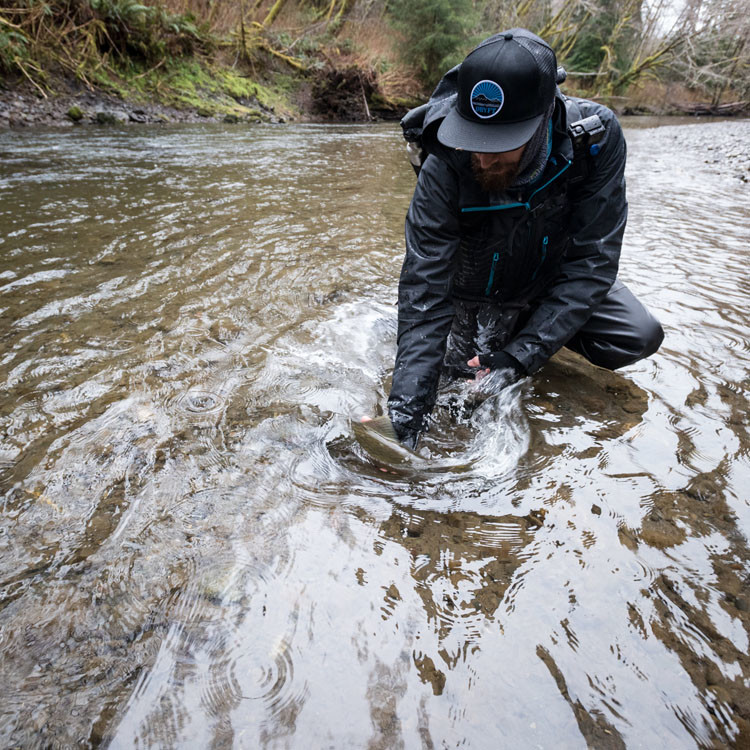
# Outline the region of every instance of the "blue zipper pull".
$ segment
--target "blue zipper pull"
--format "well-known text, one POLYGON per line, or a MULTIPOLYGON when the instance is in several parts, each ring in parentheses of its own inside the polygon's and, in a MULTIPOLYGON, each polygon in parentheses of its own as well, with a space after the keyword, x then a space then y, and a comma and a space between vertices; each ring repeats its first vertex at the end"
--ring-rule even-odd
POLYGON ((546 258, 548 242, 549 242, 549 236, 545 235, 542 241, 542 256, 539 263, 532 276, 531 280, 533 281, 536 277, 541 267, 544 263, 546 258))

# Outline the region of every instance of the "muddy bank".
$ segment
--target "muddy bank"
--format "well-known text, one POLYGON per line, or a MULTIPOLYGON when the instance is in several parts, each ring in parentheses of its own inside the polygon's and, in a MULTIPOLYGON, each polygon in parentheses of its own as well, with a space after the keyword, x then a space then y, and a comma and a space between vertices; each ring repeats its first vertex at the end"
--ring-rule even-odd
POLYGON ((250 113, 243 116, 218 112, 208 107, 178 108, 162 104, 156 101, 129 101, 100 90, 90 90, 78 82, 62 81, 55 86, 55 92, 44 95, 27 82, 10 85, 0 83, 0 128, 19 128, 43 126, 59 126, 64 127, 80 124, 174 123, 181 122, 283 122, 287 119, 257 101, 248 102, 253 107, 250 113))
POLYGON ((191 90, 192 103, 178 107, 163 103, 157 97, 118 95, 99 89, 91 89, 76 80, 58 79, 44 92, 26 80, 0 81, 0 129, 51 126, 67 127, 78 124, 183 123, 208 122, 243 123, 282 123, 290 120, 308 122, 368 122, 397 119, 420 100, 414 99, 394 100, 383 93, 373 70, 349 64, 341 66, 330 65, 312 77, 298 79, 293 91, 274 90, 273 84, 263 88, 266 97, 240 96, 220 99, 214 90, 191 90))

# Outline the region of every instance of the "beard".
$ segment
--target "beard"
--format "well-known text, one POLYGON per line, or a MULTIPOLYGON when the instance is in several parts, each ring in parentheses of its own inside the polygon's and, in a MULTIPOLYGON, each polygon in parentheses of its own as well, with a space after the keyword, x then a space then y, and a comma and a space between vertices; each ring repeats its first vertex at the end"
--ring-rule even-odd
POLYGON ((517 163, 506 165, 499 165, 488 168, 482 168, 476 154, 472 153, 471 158, 472 171, 475 178, 484 191, 489 192, 505 192, 510 188, 518 176, 520 171, 520 157, 517 163))

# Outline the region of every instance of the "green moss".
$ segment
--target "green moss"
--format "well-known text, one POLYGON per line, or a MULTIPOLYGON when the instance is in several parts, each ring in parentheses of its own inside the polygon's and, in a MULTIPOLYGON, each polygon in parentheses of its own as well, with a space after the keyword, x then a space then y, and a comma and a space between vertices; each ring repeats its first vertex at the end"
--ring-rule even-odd
POLYGON ((118 123, 118 120, 115 115, 109 112, 103 111, 97 111, 95 119, 98 124, 107 125, 114 125, 118 123))
POLYGON ((83 117, 83 112, 79 107, 74 105, 69 108, 67 112, 67 116, 74 122, 79 122, 83 117))
POLYGON ((222 117, 229 115, 245 120, 263 121, 270 119, 269 111, 280 117, 294 117, 297 113, 290 101, 290 94, 294 89, 293 76, 280 77, 267 87, 234 70, 204 63, 194 58, 188 59, 172 59, 167 64, 149 68, 142 64, 130 63, 98 68, 89 75, 89 80, 120 98, 136 102, 155 101, 179 109, 191 109, 205 117, 222 117))

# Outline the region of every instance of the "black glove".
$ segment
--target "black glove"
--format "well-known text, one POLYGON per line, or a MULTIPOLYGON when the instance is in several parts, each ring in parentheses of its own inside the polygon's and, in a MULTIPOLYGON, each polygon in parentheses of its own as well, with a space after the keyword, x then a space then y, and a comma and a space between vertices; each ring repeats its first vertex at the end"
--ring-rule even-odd
POLYGON ((527 374, 520 362, 510 355, 503 351, 479 355, 480 367, 490 368, 491 372, 477 381, 477 392, 486 395, 492 395, 515 383, 527 374))
POLYGON ((512 382, 515 382, 526 374, 525 370, 517 359, 503 351, 481 354, 478 357, 481 366, 493 370, 510 369, 515 376, 512 382))

